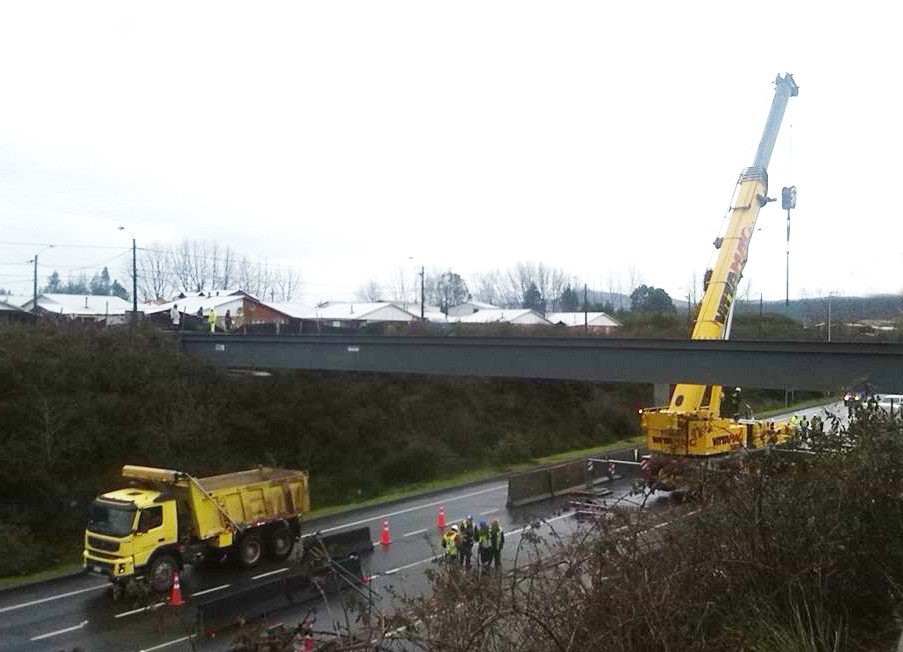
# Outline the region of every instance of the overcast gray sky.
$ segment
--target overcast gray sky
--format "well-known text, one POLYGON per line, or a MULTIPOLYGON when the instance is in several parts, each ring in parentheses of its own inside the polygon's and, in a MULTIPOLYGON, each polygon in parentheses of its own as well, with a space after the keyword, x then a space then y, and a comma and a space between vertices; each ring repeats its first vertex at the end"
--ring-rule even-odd
MULTIPOLYGON (((21 2, 0 3, 0 287, 30 293, 31 256, 46 243, 59 245, 41 254, 40 277, 108 264, 118 277, 130 239, 115 227, 124 224, 142 245, 188 239, 216 240, 252 257, 298 268, 304 280, 303 300, 347 299, 370 278, 386 279, 399 268, 449 268, 464 276, 531 260, 559 267, 604 290, 611 270, 640 269, 646 282, 683 297, 692 272, 702 276, 740 171, 752 161, 779 73, 792 72, 801 90, 789 107, 769 171, 771 197, 791 183, 800 189, 791 238, 791 296, 902 292, 903 238, 896 195, 903 143, 898 10, 893 3, 693 2, 266 2, 21 2)), ((784 298, 785 214, 776 203, 762 210, 745 274, 756 297, 784 298)))

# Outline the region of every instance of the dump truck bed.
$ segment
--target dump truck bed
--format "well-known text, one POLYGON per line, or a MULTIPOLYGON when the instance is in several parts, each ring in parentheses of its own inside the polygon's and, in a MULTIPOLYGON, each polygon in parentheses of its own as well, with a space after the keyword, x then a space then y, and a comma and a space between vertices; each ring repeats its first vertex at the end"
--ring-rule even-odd
POLYGON ((174 492, 179 501, 180 519, 187 515, 182 512, 190 509, 192 534, 203 541, 218 537, 216 545, 224 546, 232 544, 232 535, 249 527, 298 517, 309 510, 308 474, 304 471, 267 467, 262 467, 199 479, 175 470, 131 465, 125 465, 122 472, 123 476, 148 483, 153 488, 167 487, 174 492))
POLYGON ((297 517, 309 510, 308 477, 306 472, 266 467, 259 467, 254 469, 197 479, 189 484, 189 492, 198 538, 208 539, 227 530, 241 529, 247 526, 297 517))

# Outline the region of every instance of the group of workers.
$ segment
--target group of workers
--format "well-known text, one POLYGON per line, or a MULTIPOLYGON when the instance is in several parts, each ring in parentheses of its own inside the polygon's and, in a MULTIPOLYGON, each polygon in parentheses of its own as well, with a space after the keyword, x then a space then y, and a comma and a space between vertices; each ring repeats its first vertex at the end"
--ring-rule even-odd
MULTIPOLYGON (((174 330, 181 330, 185 322, 185 315, 184 311, 180 311, 177 303, 170 308, 170 319, 174 330)), ((206 315, 207 323, 210 333, 215 333, 217 322, 217 315, 215 308, 211 307, 206 315)), ((231 311, 227 308, 223 321, 223 328, 226 333, 232 331, 233 321, 231 311)), ((195 317, 202 321, 205 319, 203 308, 199 307, 195 317)))
POLYGON ((498 518, 493 518, 490 525, 481 520, 477 526, 470 514, 459 524, 454 524, 445 530, 443 537, 443 547, 446 560, 452 564, 458 564, 467 569, 471 568, 474 544, 477 546, 480 566, 485 572, 492 568, 499 569, 501 565, 501 554, 504 544, 504 532, 499 523, 498 518))
POLYGON ((791 425, 797 426, 804 437, 811 433, 815 434, 819 434, 823 432, 824 424, 820 416, 816 415, 812 416, 811 423, 805 415, 799 417, 795 414, 791 416, 790 421, 791 425))

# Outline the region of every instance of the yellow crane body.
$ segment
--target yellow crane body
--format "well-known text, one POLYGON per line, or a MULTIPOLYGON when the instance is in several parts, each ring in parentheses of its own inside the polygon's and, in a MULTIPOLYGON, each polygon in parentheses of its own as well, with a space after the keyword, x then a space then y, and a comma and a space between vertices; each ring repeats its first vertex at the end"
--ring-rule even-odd
MULTIPOLYGON (((769 202, 767 168, 787 102, 799 90, 790 74, 776 77, 775 97, 753 166, 744 170, 738 180, 725 233, 715 241, 718 253, 714 267, 706 273, 704 293, 691 336, 695 340, 728 339, 735 296, 748 258, 749 249, 760 209, 769 202)), ((679 383, 674 387, 669 405, 641 410, 641 423, 650 451, 677 456, 704 457, 722 454, 741 448, 757 448, 784 440, 791 435, 790 426, 779 422, 728 418, 721 415, 722 386, 679 383)))

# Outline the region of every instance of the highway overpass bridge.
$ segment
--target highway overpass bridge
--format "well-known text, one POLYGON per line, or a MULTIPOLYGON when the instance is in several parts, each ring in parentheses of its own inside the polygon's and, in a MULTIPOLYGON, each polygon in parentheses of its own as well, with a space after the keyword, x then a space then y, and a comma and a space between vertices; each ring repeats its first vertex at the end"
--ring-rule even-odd
POLYGON ((786 388, 837 391, 865 381, 877 392, 900 392, 903 388, 903 344, 752 341, 713 341, 665 339, 542 337, 477 337, 310 335, 263 336, 230 334, 180 334, 180 349, 217 367, 248 370, 291 369, 547 379, 578 381, 667 384, 680 382, 766 388, 786 388))

